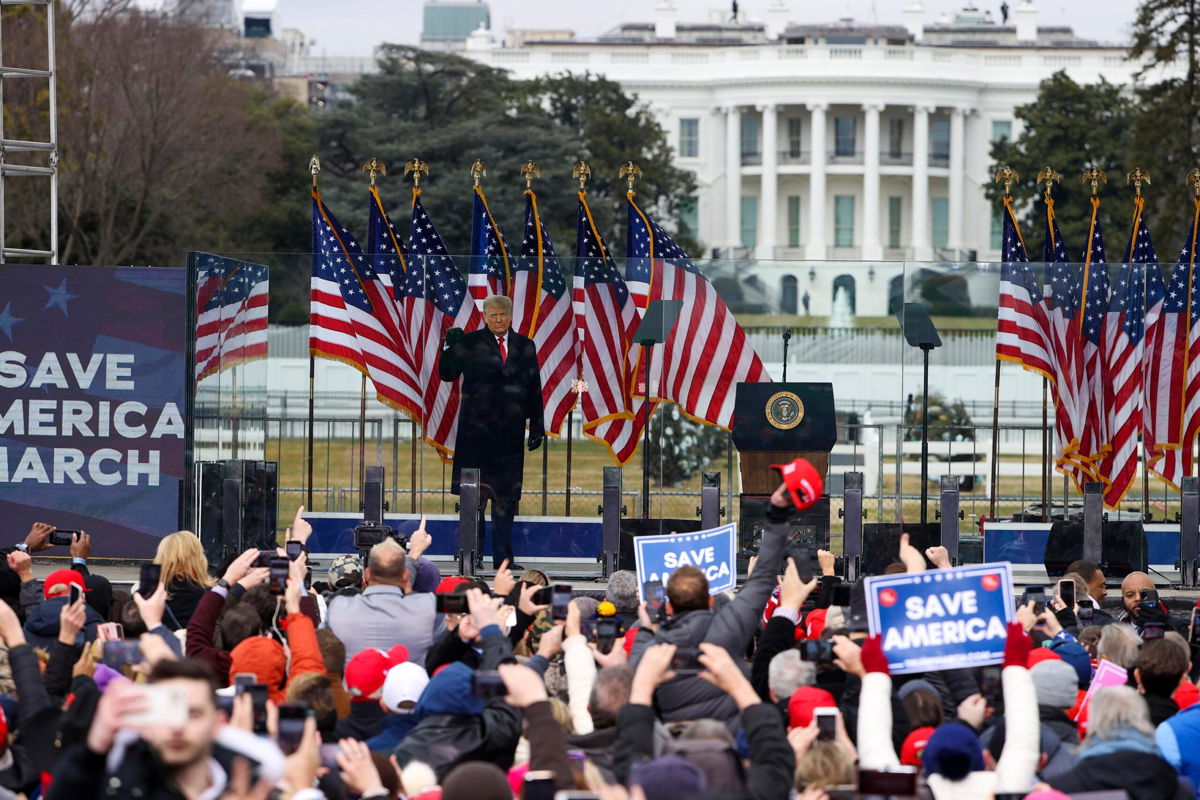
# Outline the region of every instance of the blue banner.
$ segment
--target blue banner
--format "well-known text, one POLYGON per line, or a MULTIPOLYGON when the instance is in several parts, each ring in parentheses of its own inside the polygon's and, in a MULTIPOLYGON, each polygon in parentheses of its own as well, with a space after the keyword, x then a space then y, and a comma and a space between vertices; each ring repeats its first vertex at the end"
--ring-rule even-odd
POLYGON ((91 533, 94 557, 151 557, 161 537, 178 529, 180 483, 185 476, 186 285, 185 269, 2 265, 0 269, 0 486, 0 540, 7 545, 22 540, 33 521, 91 533))
POLYGON ((733 589, 736 584, 736 525, 728 524, 717 528, 689 533, 639 536, 634 539, 636 567, 640 596, 642 586, 646 581, 659 580, 665 585, 671 573, 681 566, 695 566, 705 573, 712 594, 733 589))
POLYGON ((865 583, 869 632, 883 635, 883 648, 893 674, 900 674, 974 667, 1002 662, 1007 633, 1006 626, 1014 611, 1011 564, 1004 562, 918 573, 867 577, 865 583))

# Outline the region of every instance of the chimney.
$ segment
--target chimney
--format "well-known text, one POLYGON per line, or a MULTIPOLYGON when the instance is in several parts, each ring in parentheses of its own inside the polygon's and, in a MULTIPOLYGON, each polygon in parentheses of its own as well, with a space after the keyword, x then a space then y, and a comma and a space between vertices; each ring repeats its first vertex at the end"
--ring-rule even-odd
POLYGON ((902 12, 903 24, 909 34, 913 37, 914 41, 919 43, 923 37, 923 20, 924 12, 922 3, 918 0, 905 7, 902 12))
POLYGON ((658 0, 654 8, 655 38, 660 39, 674 39, 676 35, 677 9, 674 4, 674 0, 658 0))
POLYGON ((1021 4, 1012 12, 1016 28, 1016 37, 1019 42, 1036 42, 1038 35, 1038 10, 1031 0, 1022 0, 1021 4))
POLYGON ((790 11, 785 0, 772 0, 767 9, 766 16, 765 32, 767 40, 776 41, 782 36, 788 24, 790 11))

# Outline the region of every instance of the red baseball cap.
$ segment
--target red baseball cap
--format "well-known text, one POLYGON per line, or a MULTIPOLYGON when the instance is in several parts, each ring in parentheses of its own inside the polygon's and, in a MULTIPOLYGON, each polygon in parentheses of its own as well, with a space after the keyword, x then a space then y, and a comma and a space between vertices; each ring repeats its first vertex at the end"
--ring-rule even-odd
POLYGON ((801 458, 797 458, 787 464, 770 465, 781 472, 781 476, 791 495, 793 503, 797 510, 803 510, 815 504, 823 492, 823 480, 815 467, 808 460, 801 458))
POLYGON ((902 765, 918 767, 922 766, 921 756, 930 738, 935 730, 931 725, 912 730, 903 742, 900 755, 900 760, 902 765))
POLYGON ((388 670, 395 666, 408 660, 408 649, 399 643, 386 651, 374 648, 369 648, 359 652, 347 663, 344 674, 344 683, 349 694, 356 699, 368 699, 380 691, 383 686, 388 670))
POLYGON ((69 591, 68 584, 76 584, 84 591, 90 591, 86 588, 82 574, 72 569, 60 569, 48 575, 44 582, 43 591, 46 599, 62 595, 69 591))
POLYGON ((806 727, 812 722, 815 708, 837 708, 835 698, 828 691, 811 686, 804 686, 797 689, 789 699, 788 706, 789 728, 806 727))

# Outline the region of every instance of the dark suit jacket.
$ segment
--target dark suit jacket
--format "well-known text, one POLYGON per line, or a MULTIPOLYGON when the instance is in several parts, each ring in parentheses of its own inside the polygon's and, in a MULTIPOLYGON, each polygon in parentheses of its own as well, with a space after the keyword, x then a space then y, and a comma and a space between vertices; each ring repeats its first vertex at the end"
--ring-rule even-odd
POLYGON ((513 331, 508 334, 507 359, 502 361, 495 335, 485 328, 464 335, 460 341, 442 353, 439 367, 440 379, 448 381, 463 377, 451 491, 457 494, 462 468, 472 467, 481 469, 481 482, 490 486, 500 500, 519 501, 522 483, 525 429, 528 424, 531 435, 543 436, 543 411, 540 378, 535 346, 532 340, 513 331))

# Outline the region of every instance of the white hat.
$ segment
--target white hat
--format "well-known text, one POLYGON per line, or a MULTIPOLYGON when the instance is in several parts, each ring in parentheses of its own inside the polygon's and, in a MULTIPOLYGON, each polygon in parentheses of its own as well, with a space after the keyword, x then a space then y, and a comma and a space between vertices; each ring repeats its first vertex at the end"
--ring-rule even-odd
POLYGON ((405 662, 395 666, 388 671, 382 688, 381 701, 389 713, 410 713, 431 680, 423 668, 411 662, 405 662))

